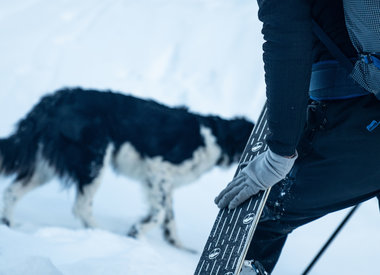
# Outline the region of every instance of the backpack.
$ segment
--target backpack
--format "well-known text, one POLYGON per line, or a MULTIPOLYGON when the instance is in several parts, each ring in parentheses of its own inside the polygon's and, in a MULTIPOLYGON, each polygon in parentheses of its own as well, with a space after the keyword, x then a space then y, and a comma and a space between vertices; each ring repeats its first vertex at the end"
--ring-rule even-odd
POLYGON ((313 22, 313 30, 316 35, 325 45, 333 56, 350 72, 350 76, 362 87, 366 90, 374 94, 380 100, 380 0, 343 0, 343 4, 346 24, 347 29, 350 39, 358 54, 357 58, 354 63, 347 57, 343 53, 319 26, 314 20, 313 22))

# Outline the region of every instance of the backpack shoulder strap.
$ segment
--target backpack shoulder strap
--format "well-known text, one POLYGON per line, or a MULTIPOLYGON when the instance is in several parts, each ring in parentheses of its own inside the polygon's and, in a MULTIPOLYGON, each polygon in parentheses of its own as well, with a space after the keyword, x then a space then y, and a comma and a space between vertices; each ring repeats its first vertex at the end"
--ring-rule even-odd
POLYGON ((350 60, 341 50, 335 43, 326 33, 313 18, 312 21, 312 29, 314 33, 319 39, 327 48, 332 55, 338 60, 340 64, 344 67, 350 72, 353 70, 354 66, 352 62, 350 60))

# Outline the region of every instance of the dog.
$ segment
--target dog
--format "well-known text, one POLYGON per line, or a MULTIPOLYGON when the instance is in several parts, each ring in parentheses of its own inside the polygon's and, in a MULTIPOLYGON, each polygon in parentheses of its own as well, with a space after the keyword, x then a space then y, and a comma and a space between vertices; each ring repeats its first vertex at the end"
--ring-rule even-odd
POLYGON ((67 186, 74 185, 77 191, 72 213, 87 227, 92 228, 97 226, 92 214, 93 198, 101 182, 101 177, 105 167, 110 166, 123 175, 141 182, 147 195, 150 208, 149 213, 129 230, 128 236, 139 237, 152 227, 161 225, 163 229, 164 239, 174 246, 182 248, 176 232, 173 212, 172 193, 175 187, 194 181, 215 166, 228 166, 238 161, 253 128, 253 123, 241 118, 226 120, 216 116, 205 116, 192 113, 183 107, 168 107, 154 101, 137 98, 129 95, 107 91, 86 90, 81 88, 64 88, 42 98, 23 119, 18 122, 15 132, 6 138, 0 139, 0 173, 7 175, 15 175, 15 180, 4 190, 2 223, 12 226, 12 214, 16 204, 23 195, 57 177, 67 186))

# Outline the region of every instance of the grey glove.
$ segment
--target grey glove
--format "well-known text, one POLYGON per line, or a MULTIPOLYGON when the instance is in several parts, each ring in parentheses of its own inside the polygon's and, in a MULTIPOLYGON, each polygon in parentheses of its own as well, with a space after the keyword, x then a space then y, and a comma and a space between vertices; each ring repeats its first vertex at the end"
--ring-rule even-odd
POLYGON ((267 151, 257 156, 244 168, 240 172, 215 199, 215 202, 219 208, 223 208, 228 205, 229 209, 235 208, 246 200, 260 191, 268 189, 286 177, 286 176, 290 171, 297 157, 297 154, 290 158, 284 157, 276 154, 268 149, 267 151))

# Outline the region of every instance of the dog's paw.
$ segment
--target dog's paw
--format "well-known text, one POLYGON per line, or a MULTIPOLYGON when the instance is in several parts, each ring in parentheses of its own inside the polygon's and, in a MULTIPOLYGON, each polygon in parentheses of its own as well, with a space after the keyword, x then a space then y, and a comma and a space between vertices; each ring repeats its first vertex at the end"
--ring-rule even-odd
POLYGON ((129 237, 137 239, 138 238, 140 234, 138 233, 140 233, 136 227, 137 226, 132 226, 128 232, 127 235, 129 237))
POLYGON ((171 239, 166 239, 167 242, 171 245, 181 250, 194 254, 198 254, 198 251, 195 250, 190 248, 185 247, 181 242, 177 240, 175 241, 171 239))
POLYGON ((11 226, 11 224, 9 220, 5 218, 1 218, 0 220, 0 224, 3 224, 9 227, 11 226))
POLYGON ((89 220, 88 221, 82 220, 82 224, 84 228, 89 229, 93 229, 98 227, 95 221, 89 220))

